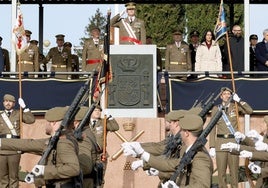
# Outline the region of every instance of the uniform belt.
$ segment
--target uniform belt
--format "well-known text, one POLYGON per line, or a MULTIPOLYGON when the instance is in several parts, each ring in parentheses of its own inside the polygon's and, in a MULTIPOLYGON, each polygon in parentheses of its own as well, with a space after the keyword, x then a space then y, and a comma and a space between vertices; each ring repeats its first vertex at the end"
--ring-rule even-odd
POLYGON ((57 68, 66 68, 68 66, 64 65, 58 65, 52 64, 52 67, 57 68))
POLYGON ((177 65, 186 65, 188 63, 184 62, 170 62, 170 64, 177 65))
POLYGON ((217 134, 217 137, 220 138, 235 138, 234 135, 230 134, 217 134))
POLYGON ((101 60, 99 59, 89 59, 85 61, 87 62, 85 63, 90 64, 101 63, 101 60))
POLYGON ((9 134, 2 134, 1 133, 0 138, 20 138, 20 136, 9 134))
POLYGON ((19 63, 23 64, 29 64, 33 65, 33 62, 29 61, 21 61, 19 62, 18 61, 18 65, 19 63))

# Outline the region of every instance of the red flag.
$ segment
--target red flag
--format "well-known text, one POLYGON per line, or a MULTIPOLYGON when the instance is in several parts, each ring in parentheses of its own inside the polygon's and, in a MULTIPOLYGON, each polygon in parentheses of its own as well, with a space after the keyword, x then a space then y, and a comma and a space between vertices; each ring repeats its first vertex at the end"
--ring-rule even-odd
POLYGON ((14 36, 15 34, 15 42, 17 54, 20 55, 27 47, 27 41, 24 28, 23 21, 23 17, 22 13, 20 9, 20 6, 17 6, 17 17, 16 24, 13 30, 14 36))

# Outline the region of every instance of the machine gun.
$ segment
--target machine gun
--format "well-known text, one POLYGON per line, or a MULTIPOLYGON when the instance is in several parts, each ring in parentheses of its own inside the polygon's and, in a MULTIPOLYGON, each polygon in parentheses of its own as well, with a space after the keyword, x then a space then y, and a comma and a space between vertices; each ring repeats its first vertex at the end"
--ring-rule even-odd
MULTIPOLYGON (((199 150, 201 148, 206 145, 207 140, 206 138, 221 117, 222 115, 222 108, 221 106, 212 118, 207 126, 202 132, 201 134, 194 143, 187 153, 184 154, 181 159, 179 164, 176 168, 176 170, 172 176, 171 176, 170 180, 176 182, 177 177, 181 174, 179 173, 184 173, 184 170, 187 165, 191 163, 195 155, 199 150)), ((170 184, 169 187, 171 186, 170 184)))
MULTIPOLYGON (((52 150, 56 145, 63 130, 69 126, 70 122, 72 122, 73 121, 76 114, 79 111, 81 103, 84 103, 89 97, 89 84, 91 77, 90 77, 83 86, 82 85, 78 92, 68 109, 64 116, 64 117, 58 130, 56 131, 54 136, 52 136, 45 151, 43 153, 41 158, 38 162, 38 165, 45 165, 48 157, 52 150)), ((32 180, 34 176, 35 175, 31 172, 26 175, 25 180, 27 183, 31 183, 32 180)))

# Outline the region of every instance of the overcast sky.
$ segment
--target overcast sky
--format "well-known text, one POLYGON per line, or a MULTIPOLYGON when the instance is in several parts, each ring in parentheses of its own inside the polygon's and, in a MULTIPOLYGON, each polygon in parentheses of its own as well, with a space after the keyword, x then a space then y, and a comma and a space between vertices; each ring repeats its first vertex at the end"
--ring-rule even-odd
MULTIPOLYGON (((44 40, 48 40, 52 43, 49 48, 56 45, 55 40, 55 35, 60 34, 60 33, 65 34, 65 41, 69 41, 73 43, 74 46, 78 46, 80 43, 80 38, 85 37, 85 28, 88 24, 89 20, 96 12, 98 7, 105 16, 109 7, 111 7, 113 17, 115 10, 115 5, 112 4, 108 5, 99 5, 92 4, 74 5, 44 5, 44 40)), ((268 5, 250 5, 250 34, 254 33, 258 35, 260 41, 262 38, 262 31, 266 28, 268 28, 267 20, 268 14, 268 5)), ((11 5, 0 5, 0 16, 1 20, 0 27, 0 34, 3 38, 3 42, 2 47, 7 48, 9 51, 11 48, 11 31, 13 27, 11 24, 11 5)), ((29 29, 33 32, 32 39, 38 40, 38 17, 39 5, 21 5, 21 10, 23 14, 24 18, 24 23, 25 29, 29 29)), ((120 5, 119 10, 120 11, 124 10, 124 5, 120 5)), ((215 20, 216 23, 216 17, 215 20)))

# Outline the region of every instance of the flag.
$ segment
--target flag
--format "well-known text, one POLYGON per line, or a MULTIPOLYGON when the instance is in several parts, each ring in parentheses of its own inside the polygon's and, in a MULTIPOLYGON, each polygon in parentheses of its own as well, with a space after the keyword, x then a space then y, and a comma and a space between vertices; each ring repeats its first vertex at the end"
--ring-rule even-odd
POLYGON ((17 54, 20 55, 27 47, 27 39, 25 33, 23 21, 23 17, 22 13, 20 9, 20 7, 18 4, 17 9, 17 13, 16 24, 13 30, 13 32, 15 36, 15 42, 17 54))
POLYGON ((104 39, 104 51, 102 64, 98 74, 98 76, 96 80, 95 87, 93 94, 93 101, 97 101, 99 97, 99 95, 102 90, 102 85, 112 81, 112 71, 110 63, 110 18, 111 12, 108 12, 106 28, 104 39))
POLYGON ((223 4, 223 0, 221 0, 220 9, 219 8, 219 13, 216 25, 214 31, 215 37, 215 41, 219 40, 222 36, 226 34, 227 30, 227 27, 225 13, 223 4))

